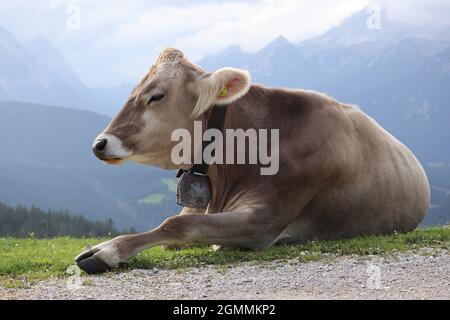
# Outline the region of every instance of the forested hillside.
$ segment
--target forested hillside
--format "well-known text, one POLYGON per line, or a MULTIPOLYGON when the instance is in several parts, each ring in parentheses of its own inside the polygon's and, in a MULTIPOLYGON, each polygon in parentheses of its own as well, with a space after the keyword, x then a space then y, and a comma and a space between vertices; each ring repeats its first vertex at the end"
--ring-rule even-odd
POLYGON ((80 215, 76 215, 72 214, 67 211, 55 211, 51 210, 45 211, 35 207, 27 208, 22 206, 12 207, 0 202, 0 237, 18 237, 22 238, 26 237, 45 238, 65 236, 78 237, 97 237, 114 235, 118 234, 118 230, 114 226, 113 221, 109 219, 105 221, 95 221, 89 220, 80 215))

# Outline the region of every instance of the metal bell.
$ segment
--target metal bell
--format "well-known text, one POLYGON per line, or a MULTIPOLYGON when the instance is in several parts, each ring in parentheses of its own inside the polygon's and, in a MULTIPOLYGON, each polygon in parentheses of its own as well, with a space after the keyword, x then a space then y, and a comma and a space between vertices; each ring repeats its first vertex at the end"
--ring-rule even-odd
POLYGON ((207 175, 197 174, 189 171, 185 171, 181 176, 178 181, 177 188, 177 204, 185 207, 192 208, 197 208, 206 209, 212 197, 211 184, 209 177, 207 175))

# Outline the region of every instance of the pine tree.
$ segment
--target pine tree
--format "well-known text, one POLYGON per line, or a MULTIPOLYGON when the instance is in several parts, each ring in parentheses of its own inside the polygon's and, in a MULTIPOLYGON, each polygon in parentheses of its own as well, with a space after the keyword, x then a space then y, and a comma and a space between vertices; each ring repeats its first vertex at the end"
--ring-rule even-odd
POLYGON ((49 210, 45 211, 33 206, 29 209, 25 207, 21 206, 12 207, 0 202, 0 237, 27 237, 46 238, 62 236, 83 237, 99 237, 120 234, 115 228, 112 220, 100 221, 91 221, 80 215, 75 215, 63 210, 57 211, 49 210))

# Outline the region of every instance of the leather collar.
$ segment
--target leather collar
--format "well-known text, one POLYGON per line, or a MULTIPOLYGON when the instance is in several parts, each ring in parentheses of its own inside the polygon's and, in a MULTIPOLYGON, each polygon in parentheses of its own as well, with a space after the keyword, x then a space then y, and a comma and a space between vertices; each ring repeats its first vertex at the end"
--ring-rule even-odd
MULTIPOLYGON (((215 105, 212 109, 208 121, 207 129, 217 129, 222 131, 224 124, 228 105, 215 105)), ((181 169, 178 172, 176 177, 179 178, 185 172, 189 172, 204 175, 206 175, 208 170, 209 164, 205 163, 203 157, 203 151, 208 145, 215 140, 209 141, 203 141, 202 148, 202 164, 194 164, 191 168, 187 170, 181 169)))

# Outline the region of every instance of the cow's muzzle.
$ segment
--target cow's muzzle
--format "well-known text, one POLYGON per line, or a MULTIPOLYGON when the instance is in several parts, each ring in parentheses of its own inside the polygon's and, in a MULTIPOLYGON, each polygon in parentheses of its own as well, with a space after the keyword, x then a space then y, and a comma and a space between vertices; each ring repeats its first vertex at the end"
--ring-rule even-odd
POLYGON ((108 134, 102 134, 95 140, 92 146, 92 149, 95 156, 101 160, 111 164, 116 164, 121 162, 132 153, 122 147, 122 142, 116 136, 108 134))

